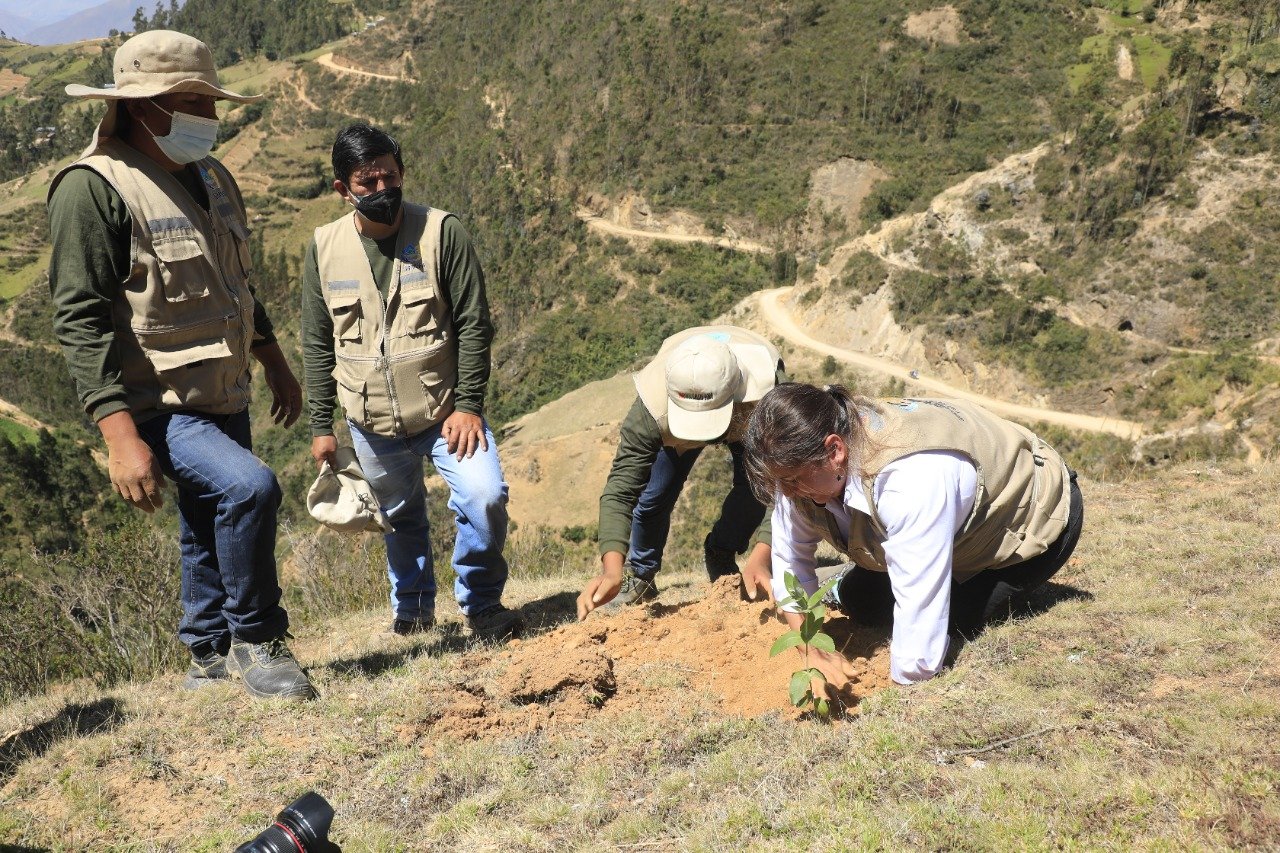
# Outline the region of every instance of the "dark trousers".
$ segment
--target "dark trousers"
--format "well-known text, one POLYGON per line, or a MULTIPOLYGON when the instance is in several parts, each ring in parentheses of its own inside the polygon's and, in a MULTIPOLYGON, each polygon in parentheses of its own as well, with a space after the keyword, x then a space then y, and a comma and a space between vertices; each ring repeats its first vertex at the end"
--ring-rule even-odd
MULTIPOLYGON (((651 468, 650 478, 632 513, 632 528, 628 558, 632 570, 638 577, 651 578, 660 569, 670 527, 671 514, 689 475, 703 448, 695 448, 682 453, 664 446, 659 452, 651 468)), ((723 501, 719 518, 713 526, 708 539, 708 546, 721 551, 741 553, 747 549, 752 535, 763 519, 765 508, 753 495, 745 470, 743 445, 735 441, 727 445, 731 455, 733 468, 733 485, 723 501)))
MULTIPOLYGON (((950 630, 966 635, 976 634, 983 626, 1025 604, 1031 594, 1041 587, 1068 561, 1078 542, 1083 522, 1083 503, 1075 472, 1070 472, 1070 505, 1067 526, 1061 535, 1041 555, 1003 569, 983 571, 962 583, 953 582, 951 590, 950 630)), ((849 615, 865 621, 883 621, 891 618, 895 600, 887 573, 867 570, 856 566, 843 576, 835 591, 842 610, 849 615)))

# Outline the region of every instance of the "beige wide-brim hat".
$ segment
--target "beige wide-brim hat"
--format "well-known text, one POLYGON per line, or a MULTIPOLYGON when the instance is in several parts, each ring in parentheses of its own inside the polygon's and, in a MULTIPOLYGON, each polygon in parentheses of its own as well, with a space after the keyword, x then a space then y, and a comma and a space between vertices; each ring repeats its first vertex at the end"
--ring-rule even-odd
POLYGON ((98 129, 98 138, 110 137, 114 133, 119 102, 128 99, 140 99, 178 92, 192 92, 241 103, 252 103, 263 99, 263 95, 243 95, 221 87, 212 53, 205 43, 189 35, 169 30, 154 30, 141 33, 127 40, 116 50, 113 63, 114 86, 96 87, 77 84, 68 84, 64 90, 69 96, 82 99, 101 99, 109 102, 108 110, 98 129))
POLYGON ((365 531, 391 533, 393 528, 383 512, 359 465, 358 459, 353 448, 342 446, 337 448, 332 462, 323 463, 320 473, 308 491, 307 502, 308 511, 316 520, 337 531, 347 533, 357 533, 365 531))

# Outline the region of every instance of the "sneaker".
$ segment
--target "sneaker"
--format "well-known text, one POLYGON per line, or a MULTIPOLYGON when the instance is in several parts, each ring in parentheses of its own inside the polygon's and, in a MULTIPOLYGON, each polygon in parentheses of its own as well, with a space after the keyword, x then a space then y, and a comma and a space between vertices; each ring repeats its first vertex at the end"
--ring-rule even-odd
POLYGON ((518 611, 509 609, 500 603, 487 608, 480 612, 466 616, 466 624, 473 638, 482 640, 501 641, 519 635, 524 626, 523 619, 518 611))
POLYGON ((406 636, 425 633, 431 630, 435 625, 435 618, 432 613, 423 617, 407 619, 395 618, 391 627, 393 633, 400 636, 406 636))
POLYGON ((717 548, 712 546, 710 533, 704 541, 704 560, 709 580, 714 581, 723 576, 739 574, 739 569, 736 562, 736 555, 734 551, 717 548))
POLYGON ((226 669, 232 675, 241 679, 247 692, 256 697, 263 698, 275 696, 294 701, 302 701, 315 697, 315 691, 309 680, 286 645, 284 638, 280 637, 263 643, 255 643, 233 640, 226 661, 226 669))
POLYGON ((219 681, 226 681, 230 679, 226 666, 226 656, 212 651, 203 656, 192 655, 192 661, 183 685, 185 689, 194 690, 219 681))
POLYGON ((648 579, 636 576, 628 565, 624 570, 624 575, 619 592, 606 606, 618 607, 649 603, 657 600, 659 593, 654 579, 648 579))

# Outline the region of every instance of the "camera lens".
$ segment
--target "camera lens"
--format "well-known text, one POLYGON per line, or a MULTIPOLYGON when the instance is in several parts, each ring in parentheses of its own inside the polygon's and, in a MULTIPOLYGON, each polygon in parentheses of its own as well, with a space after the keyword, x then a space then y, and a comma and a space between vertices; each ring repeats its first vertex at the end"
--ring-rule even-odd
POLYGON ((299 853, 300 849, 305 852, 305 848, 300 848, 286 830, 279 826, 273 825, 248 842, 236 848, 235 853, 299 853))
POLYGON ((327 839, 334 814, 334 810, 324 798, 315 792, 309 792, 286 807, 277 816, 275 824, 236 849, 235 853, 324 853, 340 849, 327 839))
POLYGON ((309 792, 301 797, 281 811, 276 821, 292 832, 306 853, 310 853, 315 842, 327 838, 334 815, 334 810, 325 799, 315 792, 309 792))

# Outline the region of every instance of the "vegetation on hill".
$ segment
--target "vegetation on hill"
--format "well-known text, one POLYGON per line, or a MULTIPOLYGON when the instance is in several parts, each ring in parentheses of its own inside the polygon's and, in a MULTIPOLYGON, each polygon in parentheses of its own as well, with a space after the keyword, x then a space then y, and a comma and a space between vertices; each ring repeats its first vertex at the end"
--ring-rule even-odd
MULTIPOLYGON (((329 190, 328 147, 338 128, 357 118, 381 124, 404 144, 409 195, 456 212, 473 235, 486 270, 498 330, 487 416, 496 425, 583 384, 642 362, 670 332, 713 318, 753 291, 811 274, 839 241, 868 226, 922 206, 942 188, 1046 139, 1062 141, 1040 161, 1033 186, 1049 236, 1043 244, 1014 221, 1025 200, 1000 186, 972 204, 998 245, 1022 245, 1044 274, 1011 274, 941 238, 909 246, 916 265, 892 268, 870 253, 854 257, 832 289, 848 302, 892 285, 894 318, 1020 370, 1032 390, 1113 389, 1129 412, 1164 422, 1204 412, 1223 394, 1252 392, 1276 380, 1270 367, 1239 354, 1244 345, 1280 333, 1276 277, 1280 220, 1264 189, 1242 192, 1228 215, 1196 233, 1181 256, 1138 253, 1147 217, 1160 206, 1193 209, 1204 152, 1239 161, 1275 155, 1280 109, 1277 7, 1261 0, 1207 0, 1199 3, 957 0, 954 42, 909 35, 905 19, 935 4, 852 2, 497 2, 493 0, 357 3, 192 0, 138 15, 138 26, 179 28, 209 41, 222 65, 276 57, 268 103, 228 111, 219 139, 253 151, 244 170, 259 291, 291 356, 296 353, 298 266, 312 227, 344 212, 329 190), (704 246, 641 245, 589 235, 574 211, 590 195, 643 197, 660 213, 678 208, 701 217, 712 234, 729 229, 778 248, 774 256, 751 256, 704 246), (1156 343, 1224 349, 1166 358, 1110 329, 1083 325, 1062 308, 1098 292, 1178 305, 1194 320, 1156 343), (809 175, 842 155, 873 160, 891 176, 874 188, 856 222, 832 215, 810 222, 809 175), (399 82, 333 74, 302 58, 371 17, 387 17, 341 44, 342 57, 399 82), (1116 77, 1117 47, 1131 49, 1140 69, 1134 80, 1116 77), (1177 15, 1208 17, 1208 28, 1189 30, 1177 15)), ((76 438, 91 436, 51 342, 39 266, 46 234, 39 191, 9 202, 0 235, 0 295, 9 311, 0 397, 59 429, 52 443, 18 449, 98 497, 106 492, 76 438)), ((81 149, 98 112, 70 103, 59 90, 66 82, 105 83, 115 42, 52 49, 0 42, 0 63, 32 81, 0 101, 0 181, 81 149)), ((89 501, 53 490, 28 523, 62 529, 57 543, 16 538, 1 578, 32 568, 31 549, 57 554, 82 549, 85 530, 108 530, 118 520, 89 501)), ((303 519, 302 496, 314 472, 301 432, 267 426, 261 393, 255 405, 257 448, 285 483, 285 520, 303 519)), ((1110 440, 1079 440, 1094 476, 1127 477, 1133 448, 1110 440)), ((382 595, 379 585, 361 586, 343 599, 318 580, 296 608, 364 605, 382 595)), ((672 535, 675 547, 697 553, 702 533, 693 522, 672 535)), ((589 530, 539 539, 550 549, 574 550, 589 530)), ((448 552, 449 519, 433 517, 439 555, 448 552)), ((22 487, 11 466, 0 468, 0 494, 22 487)), ((1235 448, 1226 442, 1196 450, 1209 456, 1235 448)), ((146 662, 111 673, 146 674, 146 662)))
POLYGON ((214 52, 217 63, 223 67, 259 55, 272 60, 299 53, 348 33, 355 22, 355 8, 351 3, 326 0, 187 0, 180 4, 175 0, 171 0, 166 7, 158 3, 149 19, 141 6, 137 9, 133 20, 135 32, 158 29, 169 29, 196 35, 208 44, 214 52))

